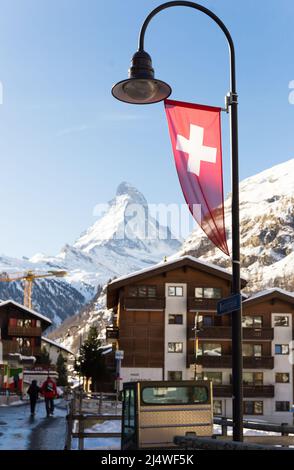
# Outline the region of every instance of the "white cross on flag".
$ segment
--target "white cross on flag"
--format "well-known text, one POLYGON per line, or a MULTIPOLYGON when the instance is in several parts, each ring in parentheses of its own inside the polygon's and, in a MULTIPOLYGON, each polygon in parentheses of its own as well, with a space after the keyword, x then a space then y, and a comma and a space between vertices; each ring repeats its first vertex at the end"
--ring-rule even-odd
POLYGON ((224 215, 222 160, 221 137, 220 108, 206 106, 180 102, 172 100, 165 100, 165 107, 176 166, 178 175, 185 199, 193 216, 213 243, 226 254, 229 255, 226 237, 224 215), (200 207, 200 211, 196 209, 200 207))

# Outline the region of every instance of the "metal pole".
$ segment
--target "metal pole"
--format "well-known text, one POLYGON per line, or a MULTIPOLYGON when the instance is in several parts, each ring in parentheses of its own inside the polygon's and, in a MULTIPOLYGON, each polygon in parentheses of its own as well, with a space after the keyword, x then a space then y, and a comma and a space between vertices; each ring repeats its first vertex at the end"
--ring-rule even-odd
POLYGON ((196 312, 194 320, 194 339, 195 355, 194 374, 194 379, 196 382, 197 378, 197 365, 198 365, 197 361, 198 357, 198 324, 199 312, 196 312))
MULTIPOLYGON (((232 294, 240 294, 240 245, 239 222, 239 181, 238 158, 238 129, 237 106, 236 78, 235 55, 234 43, 229 31, 219 17, 210 10, 203 6, 193 2, 187 1, 170 1, 159 6, 150 12, 146 18, 142 26, 139 37, 138 50, 144 50, 144 40, 147 27, 152 18, 161 11, 171 7, 182 6, 189 7, 198 10, 210 17, 221 29, 225 35, 228 42, 230 55, 230 91, 228 99, 228 105, 230 109, 231 152, 232 178, 232 294)), ((242 309, 232 312, 232 366, 233 388, 233 420, 234 424, 233 431, 233 440, 238 441, 243 441, 243 404, 242 357, 242 309)))
MULTIPOLYGON (((237 93, 232 93, 230 97, 230 115, 231 137, 232 184, 232 258, 232 294, 240 294, 241 290, 240 275, 240 239, 239 208, 239 180, 238 157, 238 140, 237 93)), ((243 441, 243 385, 242 372, 243 368, 242 345, 242 303, 241 308, 231 313, 232 325, 232 374, 233 382, 232 386, 233 392, 233 441, 243 441)))

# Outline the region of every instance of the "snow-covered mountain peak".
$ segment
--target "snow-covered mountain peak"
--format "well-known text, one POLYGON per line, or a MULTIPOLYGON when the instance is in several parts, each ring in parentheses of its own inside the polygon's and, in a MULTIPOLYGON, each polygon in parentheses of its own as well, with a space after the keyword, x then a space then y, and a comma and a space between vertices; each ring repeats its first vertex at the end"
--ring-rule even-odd
POLYGON ((267 186, 265 188, 271 188, 271 194, 275 193, 281 195, 289 194, 289 190, 293 190, 294 180, 293 176, 294 170, 294 158, 291 159, 280 164, 276 165, 253 176, 247 178, 242 181, 240 186, 244 190, 249 190, 253 188, 256 192, 256 185, 262 184, 267 186))
MULTIPOLYGON (((66 270, 67 274, 62 280, 54 279, 35 282, 33 294, 33 307, 53 319, 55 323, 77 312, 81 306, 92 298, 99 286, 103 285, 111 278, 117 277, 161 261, 165 256, 169 256, 180 248, 180 241, 173 237, 168 227, 164 225, 160 225, 156 219, 151 216, 147 202, 142 193, 129 183, 123 182, 118 186, 115 197, 107 204, 96 205, 95 212, 97 219, 77 240, 73 245, 66 244, 56 256, 50 256, 38 253, 29 259, 16 259, 0 256, 0 270, 10 272, 25 270, 46 271, 54 269, 66 270)), ((0 287, 0 299, 13 298, 17 301, 22 301, 23 291, 21 284, 3 283, 0 287)))
POLYGON ((179 246, 179 241, 174 239, 168 228, 160 225, 152 216, 149 210, 147 202, 144 196, 133 186, 128 183, 124 182, 119 185, 116 195, 110 202, 107 207, 96 222, 85 232, 81 236, 74 244, 74 248, 81 250, 82 252, 96 256, 97 248, 104 247, 113 250, 121 255, 128 256, 136 256, 140 259, 144 259, 147 253, 153 259, 158 259, 158 250, 163 256, 167 256, 179 246))
MULTIPOLYGON (((129 183, 127 182, 124 182, 120 183, 116 191, 116 197, 122 196, 128 196, 129 201, 133 203, 136 203, 145 205, 148 203, 147 202, 144 196, 139 190, 129 183)), ((113 199, 114 202, 116 198, 113 199)))

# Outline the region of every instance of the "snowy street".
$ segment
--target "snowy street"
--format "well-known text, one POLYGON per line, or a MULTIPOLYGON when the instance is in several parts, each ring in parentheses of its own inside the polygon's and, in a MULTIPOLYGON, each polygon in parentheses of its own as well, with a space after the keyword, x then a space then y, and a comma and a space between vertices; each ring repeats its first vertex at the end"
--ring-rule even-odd
POLYGON ((64 402, 57 401, 54 417, 46 418, 45 406, 43 401, 37 403, 36 414, 34 417, 30 417, 30 409, 28 404, 16 406, 0 407, 0 450, 63 450, 65 441, 66 423, 65 417, 67 412, 64 402))

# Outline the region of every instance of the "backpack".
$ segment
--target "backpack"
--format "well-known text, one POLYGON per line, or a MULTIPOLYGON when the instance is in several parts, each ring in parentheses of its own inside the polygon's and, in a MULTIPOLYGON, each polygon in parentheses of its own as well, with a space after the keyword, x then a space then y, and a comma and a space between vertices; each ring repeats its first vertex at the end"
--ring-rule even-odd
POLYGON ((45 387, 45 392, 53 392, 54 388, 52 382, 47 381, 45 387))

